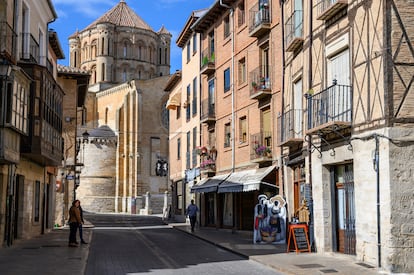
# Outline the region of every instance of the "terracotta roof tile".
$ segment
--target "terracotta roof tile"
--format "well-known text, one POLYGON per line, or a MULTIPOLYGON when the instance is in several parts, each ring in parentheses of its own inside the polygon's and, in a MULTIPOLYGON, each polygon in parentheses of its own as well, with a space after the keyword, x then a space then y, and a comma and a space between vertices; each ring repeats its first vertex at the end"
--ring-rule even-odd
POLYGON ((139 16, 127 5, 125 1, 121 0, 119 3, 99 18, 89 25, 83 30, 80 32, 96 27, 97 24, 102 23, 109 23, 113 24, 117 26, 121 26, 137 28, 153 31, 151 27, 139 16))

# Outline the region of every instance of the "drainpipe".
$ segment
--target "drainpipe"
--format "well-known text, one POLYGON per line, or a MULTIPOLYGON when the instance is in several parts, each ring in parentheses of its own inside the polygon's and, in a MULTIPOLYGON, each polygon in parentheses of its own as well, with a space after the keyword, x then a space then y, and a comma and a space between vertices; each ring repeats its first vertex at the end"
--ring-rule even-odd
POLYGON ((234 11, 232 7, 227 5, 223 3, 223 0, 220 0, 220 5, 230 10, 231 24, 232 29, 231 40, 232 53, 231 54, 231 108, 231 139, 232 157, 231 155, 232 163, 232 172, 234 172, 235 168, 235 109, 235 104, 234 83, 234 51, 235 53, 234 46, 234 15, 233 13, 234 11))
POLYGON ((381 224, 380 220, 381 216, 380 203, 380 181, 379 160, 379 139, 378 135, 374 134, 375 142, 375 146, 374 161, 373 159, 374 165, 374 169, 376 172, 376 178, 377 198, 377 202, 376 200, 377 208, 377 236, 378 256, 378 267, 381 267, 381 224))
MULTIPOLYGON (((282 69, 281 90, 281 116, 283 116, 285 105, 284 99, 285 95, 285 72, 286 68, 285 51, 285 41, 284 39, 285 35, 284 14, 284 0, 280 0, 281 18, 282 26, 281 24, 282 45, 282 69)), ((282 160, 279 166, 281 166, 282 190, 282 195, 285 200, 286 198, 285 193, 284 178, 285 176, 283 164, 284 165, 283 157, 282 160)), ((281 118, 280 122, 284 124, 283 118, 282 120, 281 118)), ((281 127, 282 130, 285 127, 281 127)), ((282 155, 282 151, 281 149, 281 153, 282 155)))
MULTIPOLYGON (((308 204, 310 212, 309 234, 311 247, 315 251, 316 249, 314 245, 314 223, 313 206, 312 183, 312 168, 311 145, 311 141, 312 137, 310 134, 308 137, 307 151, 308 149, 308 160, 309 186, 310 196, 308 204)), ((309 46, 308 55, 309 53, 308 60, 309 64, 308 75, 308 89, 311 90, 313 81, 312 74, 312 56, 313 34, 313 1, 309 0, 309 46)), ((310 98, 306 100, 309 102, 308 108, 312 107, 310 98)), ((308 116, 309 114, 309 108, 308 110, 308 116)), ((309 122, 309 117, 308 120, 309 122)))

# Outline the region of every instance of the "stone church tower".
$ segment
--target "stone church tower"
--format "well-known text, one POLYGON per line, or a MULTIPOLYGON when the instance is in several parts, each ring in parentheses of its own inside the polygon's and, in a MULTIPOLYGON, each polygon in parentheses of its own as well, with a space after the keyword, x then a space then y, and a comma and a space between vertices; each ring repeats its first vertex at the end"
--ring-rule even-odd
POLYGON ((79 68, 89 71, 91 75, 85 107, 78 111, 82 118, 77 133, 79 148, 77 158, 81 168, 78 188, 74 193, 82 202, 82 206, 86 211, 103 212, 143 213, 161 212, 165 193, 168 189, 168 178, 157 176, 156 169, 157 163, 166 162, 168 149, 168 114, 164 106, 169 97, 163 91, 169 77, 170 65, 170 47, 171 35, 163 26, 157 33, 131 9, 124 0, 121 0, 118 4, 84 29, 75 33, 69 37, 70 51, 70 66, 79 68), (151 201, 151 209, 144 205, 144 201, 151 201), (86 138, 81 134, 86 132, 90 135, 86 138), (145 199, 151 195, 151 200, 145 199))

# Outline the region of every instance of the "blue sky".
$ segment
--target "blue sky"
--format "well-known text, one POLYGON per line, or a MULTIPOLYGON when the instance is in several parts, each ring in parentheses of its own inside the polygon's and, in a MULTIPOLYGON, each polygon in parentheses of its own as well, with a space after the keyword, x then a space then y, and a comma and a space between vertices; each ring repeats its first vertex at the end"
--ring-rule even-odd
MULTIPOLYGON (((134 10, 154 31, 157 31, 164 25, 172 35, 171 56, 171 73, 177 69, 181 69, 181 49, 175 43, 177 37, 191 13, 194 10, 210 7, 216 0, 125 0, 128 6, 134 10)), ((66 58, 65 60, 59 60, 58 64, 68 65, 69 61, 68 37, 75 32, 83 29, 117 4, 121 0, 51 0, 59 17, 49 26, 58 33, 59 39, 66 58)))

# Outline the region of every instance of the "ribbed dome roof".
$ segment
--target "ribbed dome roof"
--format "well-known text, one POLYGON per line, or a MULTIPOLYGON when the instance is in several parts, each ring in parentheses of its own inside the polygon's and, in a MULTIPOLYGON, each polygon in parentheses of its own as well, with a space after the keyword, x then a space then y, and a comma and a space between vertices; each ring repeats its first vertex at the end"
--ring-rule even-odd
POLYGON ((116 137, 115 133, 114 132, 110 127, 106 125, 103 125, 98 128, 94 129, 89 132, 89 137, 107 138, 112 137, 116 137))
POLYGON ((127 5, 125 1, 121 0, 118 4, 111 9, 99 18, 84 29, 85 30, 92 28, 94 28, 97 24, 102 23, 109 23, 113 24, 117 26, 121 26, 137 28, 153 31, 151 27, 127 5))

